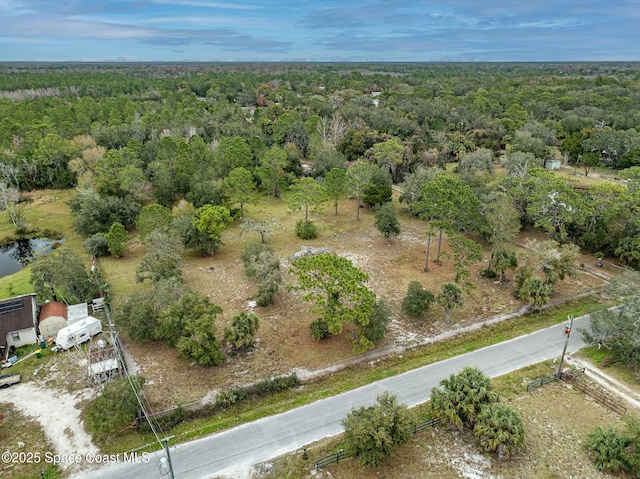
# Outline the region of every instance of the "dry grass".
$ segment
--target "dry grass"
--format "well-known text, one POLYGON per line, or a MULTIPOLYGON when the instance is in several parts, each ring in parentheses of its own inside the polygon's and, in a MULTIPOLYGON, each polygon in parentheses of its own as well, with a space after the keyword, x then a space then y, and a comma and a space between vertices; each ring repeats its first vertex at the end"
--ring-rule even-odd
MULTIPOLYGON (((340 448, 340 437, 325 440, 309 446, 309 460, 303 460, 300 453, 286 455, 257 467, 253 479, 329 477, 344 479, 384 478, 403 479, 437 478, 446 479, 469 478, 507 478, 540 479, 625 477, 602 473, 596 470, 583 446, 586 435, 599 425, 623 427, 624 423, 619 417, 589 397, 575 390, 563 382, 550 384, 529 393, 524 393, 524 383, 529 377, 516 373, 511 377, 520 393, 507 396, 506 402, 520 414, 524 421, 527 433, 526 450, 509 460, 501 461, 479 449, 471 433, 444 426, 414 435, 409 443, 400 447, 377 469, 360 466, 356 459, 350 459, 316 473, 312 470, 316 459, 340 448)), ((536 371, 529 371, 533 376, 546 374, 543 370, 553 366, 547 364, 535 366, 536 371)), ((509 383, 509 377, 497 379, 509 383)))
POLYGON ((3 402, 1 413, 4 417, 5 424, 0 427, 0 452, 4 453, 5 451, 18 454, 23 453, 23 457, 17 457, 15 461, 8 462, 4 460, 0 461, 0 477, 8 479, 20 479, 41 477, 41 469, 45 470, 46 477, 52 479, 60 476, 56 468, 45 462, 45 454, 54 450, 46 441, 42 429, 35 418, 26 417, 9 404, 3 402))
MULTIPOLYGON (((311 241, 302 241, 294 235, 295 222, 302 216, 288 214, 285 201, 267 200, 249 208, 247 215, 254 218, 275 218, 286 227, 268 239, 269 246, 275 249, 281 259, 285 283, 295 280, 287 273, 289 257, 303 245, 324 247, 347 258, 370 275, 369 286, 379 295, 388 299, 393 309, 394 316, 388 337, 379 347, 396 342, 405 343, 413 339, 435 335, 447 329, 442 310, 435 305, 423 321, 408 318, 400 312, 400 305, 410 281, 417 280, 428 290, 437 293, 442 283, 453 280, 452 260, 445 259, 441 265, 431 263, 429 273, 423 272, 426 241, 424 223, 408 216, 404 207, 396 203, 403 231, 400 237, 387 242, 373 226, 374 213, 363 208, 360 222, 355 221, 355 204, 348 200, 340 204, 338 217, 329 209, 326 215, 314 218, 319 228, 319 238, 311 241)), ((160 342, 139 343, 127 342, 141 369, 140 374, 150 379, 146 387, 150 400, 160 406, 184 404, 200 399, 213 391, 253 381, 267 376, 287 373, 294 369, 315 369, 354 357, 347 324, 342 335, 318 343, 310 337, 308 325, 314 318, 308 311, 309 305, 283 286, 277 294, 276 304, 271 307, 253 309, 260 319, 256 350, 241 356, 229 356, 223 368, 204 368, 192 365, 160 342)), ((251 309, 249 302, 256 294, 257 284, 246 276, 239 255, 246 244, 259 241, 259 235, 252 233, 240 234, 240 228, 234 223, 225 233, 224 244, 213 257, 189 257, 183 276, 190 287, 206 295, 225 310, 219 318, 219 332, 239 312, 251 309)), ((511 286, 481 279, 479 273, 485 263, 473 267, 472 276, 476 288, 467 293, 465 305, 453 313, 454 327, 462 326, 502 313, 518 309, 523 304, 511 297, 511 286)), ((114 296, 130 291, 134 287, 134 271, 143 252, 142 244, 132 242, 128 257, 101 261, 113 285, 114 296)), ((566 281, 561 285, 559 295, 566 296, 601 284, 602 280, 583 274, 578 280, 566 281)), ((432 241, 431 258, 435 258, 437 241, 432 241)), ((485 246, 485 262, 489 253, 485 246)), ((448 247, 444 238, 443 251, 448 247)))

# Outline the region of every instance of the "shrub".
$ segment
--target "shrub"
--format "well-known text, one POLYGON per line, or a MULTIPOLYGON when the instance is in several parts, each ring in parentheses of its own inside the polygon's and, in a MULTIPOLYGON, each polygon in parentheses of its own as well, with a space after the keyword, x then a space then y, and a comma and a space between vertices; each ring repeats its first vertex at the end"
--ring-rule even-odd
POLYGON ((326 339, 330 334, 328 324, 323 318, 319 318, 310 323, 311 334, 314 339, 319 340, 326 339))
POLYGON ((411 429, 414 424, 413 414, 408 409, 406 405, 397 403, 397 397, 385 391, 377 397, 376 405, 365 408, 353 409, 342 422, 345 430, 344 434, 345 450, 349 455, 359 456, 362 465, 376 467, 381 464, 385 457, 391 454, 396 445, 407 442, 411 435, 411 429))
POLYGON ((103 234, 98 233, 89 237, 84 243, 84 246, 88 253, 94 257, 100 257, 109 255, 107 240, 103 234))
POLYGON ((385 336, 388 324, 391 320, 391 309, 386 300, 384 299, 379 299, 375 304, 369 322, 364 328, 364 334, 365 338, 372 342, 381 341, 385 336))
POLYGON ((316 225, 311 221, 306 222, 300 219, 296 224, 295 231, 296 235, 302 239, 314 239, 318 237, 317 229, 316 225))
POLYGON ((435 300, 435 296, 430 292, 424 289, 418 281, 413 281, 409 283, 406 295, 402 303, 402 311, 409 316, 418 318, 422 316, 429 311, 431 305, 435 300))

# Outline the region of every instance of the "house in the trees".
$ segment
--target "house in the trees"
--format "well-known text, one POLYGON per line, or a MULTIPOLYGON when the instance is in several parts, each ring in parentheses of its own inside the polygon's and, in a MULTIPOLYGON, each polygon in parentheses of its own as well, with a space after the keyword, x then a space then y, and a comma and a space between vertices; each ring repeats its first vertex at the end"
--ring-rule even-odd
POLYGON ((10 352, 16 348, 38 342, 37 328, 38 310, 35 293, 0 300, 0 357, 8 358, 10 352))
POLYGON ((49 301, 42 305, 40 310, 38 327, 41 335, 45 338, 55 337, 59 330, 67 326, 68 308, 65 303, 56 301, 49 301))

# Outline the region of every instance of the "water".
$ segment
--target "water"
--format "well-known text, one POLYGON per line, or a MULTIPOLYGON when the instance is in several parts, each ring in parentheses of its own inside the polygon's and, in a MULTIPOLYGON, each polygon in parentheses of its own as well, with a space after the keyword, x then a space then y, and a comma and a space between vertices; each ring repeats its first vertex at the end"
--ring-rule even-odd
POLYGON ((23 239, 6 245, 0 246, 0 277, 8 276, 20 270, 29 263, 35 259, 40 255, 48 253, 53 249, 53 245, 60 242, 46 238, 38 239, 23 239))

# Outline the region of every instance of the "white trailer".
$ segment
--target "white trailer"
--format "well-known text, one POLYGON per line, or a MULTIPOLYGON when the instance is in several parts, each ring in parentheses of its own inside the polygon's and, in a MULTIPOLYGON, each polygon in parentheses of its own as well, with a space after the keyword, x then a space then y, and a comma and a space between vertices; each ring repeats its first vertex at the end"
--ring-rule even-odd
POLYGON ((96 335, 102 332, 102 326, 100 320, 91 316, 89 316, 84 319, 59 330, 56 339, 56 345, 60 348, 65 349, 69 349, 74 346, 79 345, 87 341, 96 335))

